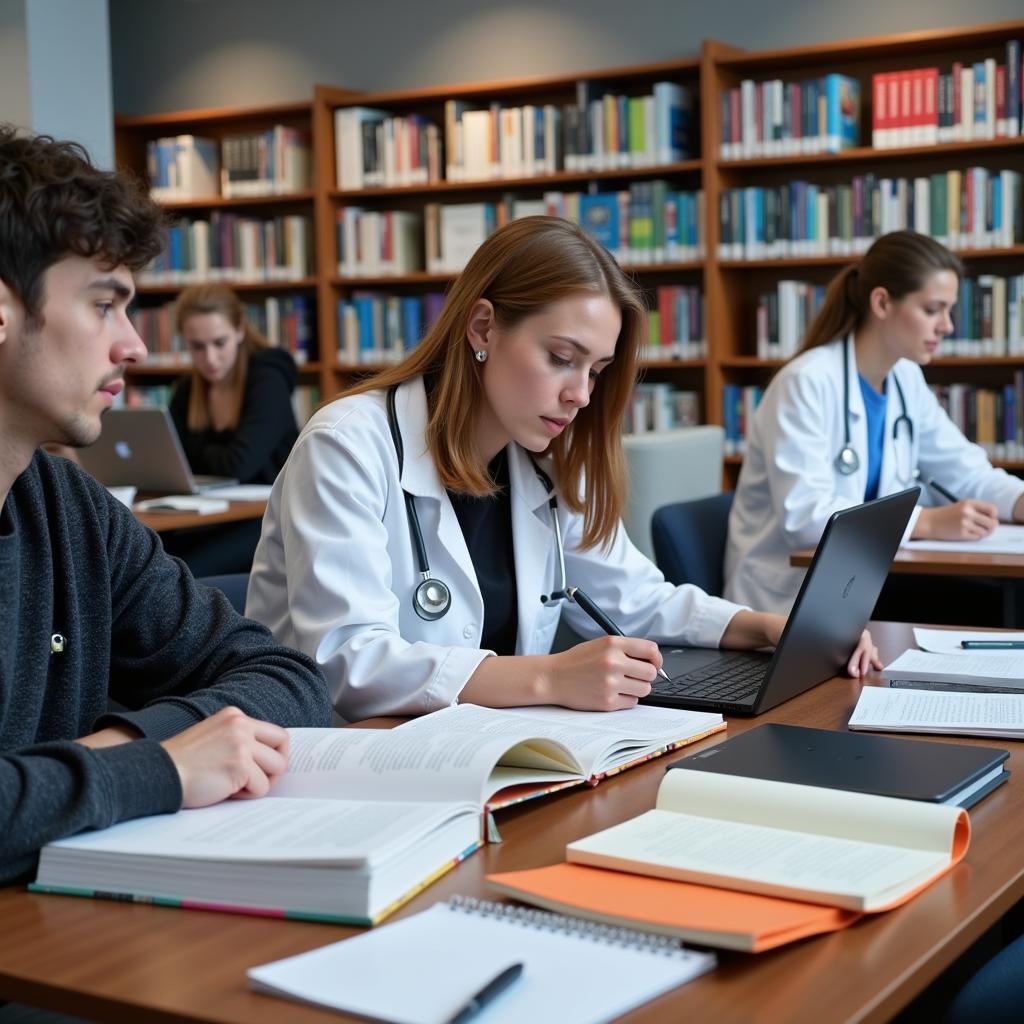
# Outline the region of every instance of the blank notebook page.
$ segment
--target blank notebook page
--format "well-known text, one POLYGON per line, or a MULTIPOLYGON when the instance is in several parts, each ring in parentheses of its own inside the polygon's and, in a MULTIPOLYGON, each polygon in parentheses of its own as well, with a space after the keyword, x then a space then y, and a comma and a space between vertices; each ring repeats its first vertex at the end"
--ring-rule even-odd
POLYGON ((442 1024, 503 969, 516 962, 524 963, 523 975, 486 1007, 480 1018, 488 1024, 521 1024, 532 1021, 557 1021, 561 1024, 592 1024, 611 1020, 714 967, 714 955, 687 950, 672 940, 583 921, 528 908, 457 899, 357 936, 301 955, 251 969, 248 973, 253 989, 399 1024, 442 1024))

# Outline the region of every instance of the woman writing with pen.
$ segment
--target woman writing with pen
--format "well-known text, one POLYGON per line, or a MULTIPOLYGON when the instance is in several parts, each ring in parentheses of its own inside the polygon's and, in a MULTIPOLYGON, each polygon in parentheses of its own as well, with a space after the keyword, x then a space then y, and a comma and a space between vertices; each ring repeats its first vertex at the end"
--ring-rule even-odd
MULTIPOLYGON (((629 541, 620 523, 625 485, 620 428, 635 380, 645 325, 643 301, 609 254, 575 226, 558 218, 530 217, 507 224, 481 246, 453 285, 439 320, 403 363, 380 374, 318 412, 306 426, 274 490, 252 572, 247 612, 317 659, 331 681, 336 709, 347 719, 428 712, 459 700, 493 706, 553 704, 596 711, 630 707, 647 694, 661 662, 656 642, 747 648, 776 645, 785 620, 711 597, 694 586, 673 587, 629 541), (548 653, 561 614, 577 633, 593 638, 557 655, 548 653), (588 602, 627 636, 608 636, 579 602, 588 602)), ((867 636, 849 660, 853 673, 865 671, 876 653, 867 636)))
POLYGON ((942 338, 953 332, 952 314, 963 269, 959 259, 932 238, 902 230, 877 239, 861 260, 845 268, 830 284, 821 310, 811 324, 801 351, 772 380, 754 416, 730 520, 725 570, 727 598, 785 614, 799 589, 802 571, 788 566, 790 551, 816 545, 829 516, 837 510, 923 483, 920 503, 908 524, 907 539, 978 540, 990 534, 999 521, 1024 520, 1024 481, 993 467, 982 449, 968 441, 947 416, 925 382, 921 368, 933 359, 942 338))

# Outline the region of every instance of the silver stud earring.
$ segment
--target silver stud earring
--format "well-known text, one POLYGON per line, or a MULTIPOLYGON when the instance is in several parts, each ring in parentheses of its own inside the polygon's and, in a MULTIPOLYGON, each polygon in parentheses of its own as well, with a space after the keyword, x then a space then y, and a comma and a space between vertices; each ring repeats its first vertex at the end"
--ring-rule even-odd
POLYGON ((478 362, 482 364, 487 360, 488 355, 486 350, 475 350, 475 357, 478 362))

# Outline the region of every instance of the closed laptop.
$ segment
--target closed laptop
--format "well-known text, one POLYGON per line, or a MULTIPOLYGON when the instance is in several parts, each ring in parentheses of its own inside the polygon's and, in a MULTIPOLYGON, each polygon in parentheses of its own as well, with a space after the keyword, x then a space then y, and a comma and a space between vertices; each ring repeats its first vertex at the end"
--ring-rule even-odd
POLYGON ((866 793, 877 795, 970 807, 1007 779, 1010 774, 1002 766, 1010 754, 1005 749, 954 743, 889 737, 770 723, 758 726, 672 764, 669 768, 700 771, 866 793))

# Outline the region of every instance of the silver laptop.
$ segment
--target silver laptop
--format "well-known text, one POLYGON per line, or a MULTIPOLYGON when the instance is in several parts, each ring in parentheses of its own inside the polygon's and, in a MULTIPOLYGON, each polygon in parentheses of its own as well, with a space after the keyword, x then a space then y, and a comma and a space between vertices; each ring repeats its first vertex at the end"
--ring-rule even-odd
POLYGON ((757 715, 841 673, 869 619, 921 490, 912 488, 834 513, 829 519, 795 601, 782 636, 773 654, 662 646, 663 667, 670 680, 655 679, 651 692, 641 703, 745 715, 757 715))
POLYGON ((111 409, 104 415, 100 439, 78 452, 80 465, 105 486, 134 486, 140 491, 162 494, 194 494, 238 482, 230 478, 193 475, 169 412, 166 408, 111 409))

